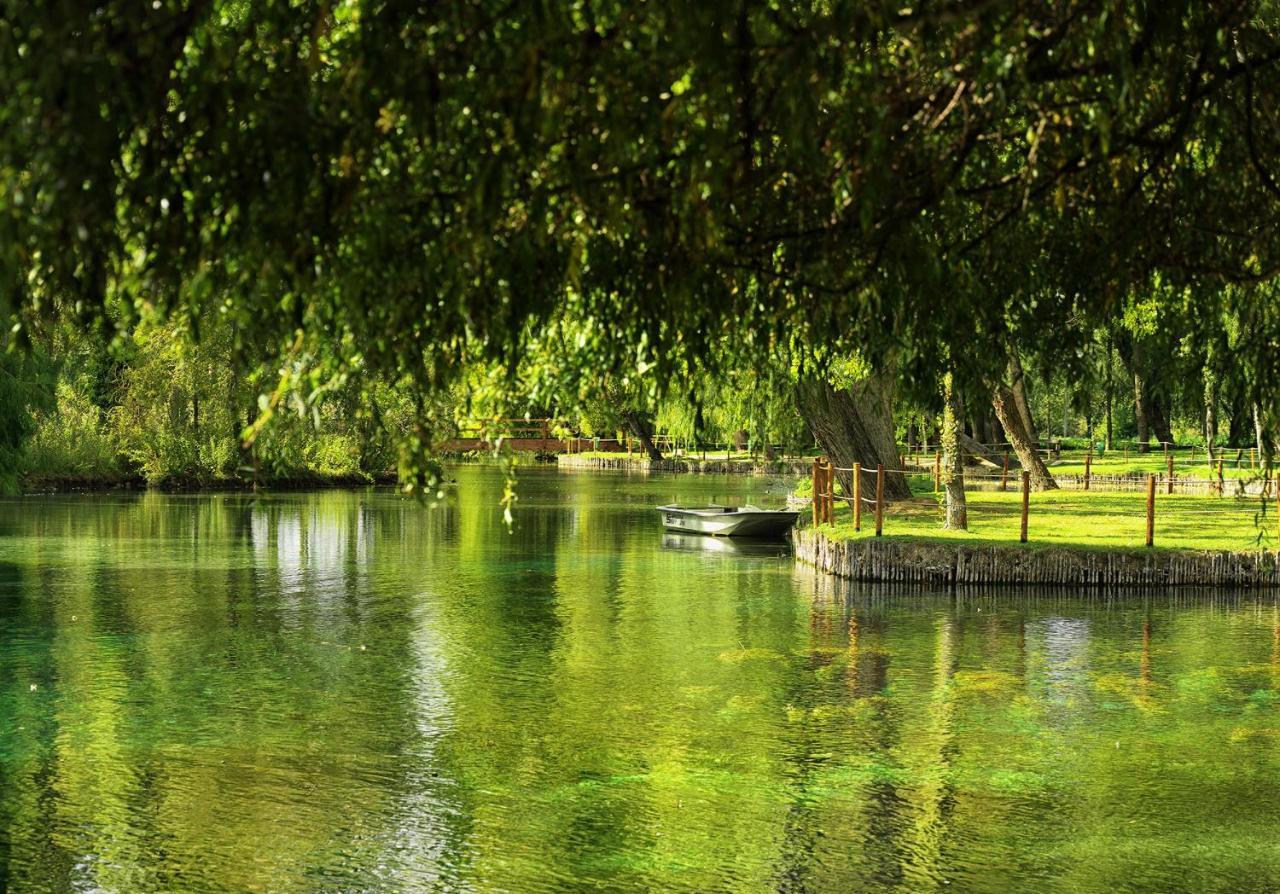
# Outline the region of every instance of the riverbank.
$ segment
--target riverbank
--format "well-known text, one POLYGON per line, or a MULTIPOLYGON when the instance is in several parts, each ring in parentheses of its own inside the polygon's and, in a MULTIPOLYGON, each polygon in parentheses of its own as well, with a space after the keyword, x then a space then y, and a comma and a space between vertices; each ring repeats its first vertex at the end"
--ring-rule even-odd
POLYGON ((315 474, 253 479, 234 477, 204 478, 172 478, 157 482, 148 480, 140 474, 123 474, 115 476, 87 475, 53 475, 25 477, 19 482, 19 493, 31 495, 63 493, 155 490, 168 493, 197 492, 240 492, 266 489, 288 491, 318 489, 366 487, 372 485, 393 485, 397 483, 397 474, 393 471, 370 475, 353 473, 332 475, 315 474))
POLYGON ((1115 588, 1181 586, 1273 587, 1280 585, 1280 553, 1276 552, 1275 506, 1265 507, 1257 500, 1187 494, 1157 496, 1153 548, 1146 547, 1145 494, 1050 491, 1031 495, 1028 517, 1028 543, 1020 543, 1021 495, 1015 492, 982 491, 968 493, 968 531, 942 530, 942 509, 932 493, 920 493, 922 482, 916 478, 917 497, 887 506, 882 537, 876 538, 872 511, 864 511, 861 530, 855 530, 847 505, 837 502, 837 524, 798 529, 794 534, 796 559, 836 576, 858 581, 894 581, 948 586, 1000 584, 1057 585, 1115 588))
POLYGON ((567 469, 623 471, 640 473, 665 472, 704 474, 783 475, 803 476, 810 473, 813 461, 805 458, 768 460, 734 459, 712 459, 702 460, 695 457, 665 458, 661 460, 652 460, 644 456, 591 453, 558 455, 556 459, 558 467, 567 469))

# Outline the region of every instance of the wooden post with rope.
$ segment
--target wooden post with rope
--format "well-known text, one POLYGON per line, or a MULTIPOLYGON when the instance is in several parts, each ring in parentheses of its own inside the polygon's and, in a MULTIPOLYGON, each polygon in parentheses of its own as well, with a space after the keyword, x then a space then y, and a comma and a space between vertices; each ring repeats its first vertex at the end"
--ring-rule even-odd
POLYGON ((1224 476, 1223 461, 1220 457, 1217 462, 1217 492, 1220 497, 1224 495, 1224 476))
POLYGON ((1174 490, 1174 482, 1173 459, 1172 454, 1167 454, 1167 459, 1166 463, 1167 469, 1167 494, 1173 494, 1174 490))
POLYGON ((820 497, 820 459, 816 457, 813 461, 812 472, 812 498, 811 503, 813 524, 816 526, 820 523, 820 507, 819 503, 820 497))
POLYGON ((875 517, 876 527, 876 537, 882 536, 884 498, 883 494, 884 480, 884 466, 880 463, 877 467, 876 492, 875 517))
POLYGON ((1083 490, 1088 491, 1090 487, 1091 475, 1092 449, 1090 448, 1089 452, 1086 454, 1084 475, 1083 480, 1083 490))
POLYGON ((829 524, 834 524, 834 493, 835 473, 834 466, 829 460, 826 466, 824 497, 824 507, 825 521, 829 524))
POLYGON ((862 510, 861 505, 861 468, 860 463, 854 463, 853 470, 853 515, 855 532, 860 531, 862 510))

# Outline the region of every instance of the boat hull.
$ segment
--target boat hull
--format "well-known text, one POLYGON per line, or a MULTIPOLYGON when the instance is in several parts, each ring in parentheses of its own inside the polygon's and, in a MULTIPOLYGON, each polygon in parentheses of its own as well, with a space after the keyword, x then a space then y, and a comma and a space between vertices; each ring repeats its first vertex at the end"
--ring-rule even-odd
POLYGON ((670 506, 658 507, 665 528, 674 531, 729 537, 778 538, 784 537, 798 519, 799 512, 749 509, 731 510, 724 508, 692 509, 670 506))

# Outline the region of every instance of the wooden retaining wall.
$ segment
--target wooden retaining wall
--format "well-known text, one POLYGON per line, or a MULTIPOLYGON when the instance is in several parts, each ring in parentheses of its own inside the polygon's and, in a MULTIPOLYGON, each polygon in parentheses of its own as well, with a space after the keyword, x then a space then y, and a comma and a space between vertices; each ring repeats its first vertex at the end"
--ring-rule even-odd
POLYGON ((652 460, 639 456, 606 457, 562 455, 556 458, 558 465, 563 468, 601 470, 616 470, 645 473, 656 472, 675 472, 709 474, 802 475, 807 474, 812 463, 806 460, 784 460, 749 462, 745 461, 701 460, 688 458, 652 460))
POLYGON ((1280 554, 1274 551, 1238 552, 1199 552, 1166 550, 1106 552, 1053 547, 985 546, 908 540, 864 538, 845 541, 832 540, 814 527, 793 530, 795 558, 830 574, 856 581, 880 581, 951 587, 978 585, 1036 585, 1115 588, 1186 587, 1232 587, 1255 588, 1280 586, 1280 554))

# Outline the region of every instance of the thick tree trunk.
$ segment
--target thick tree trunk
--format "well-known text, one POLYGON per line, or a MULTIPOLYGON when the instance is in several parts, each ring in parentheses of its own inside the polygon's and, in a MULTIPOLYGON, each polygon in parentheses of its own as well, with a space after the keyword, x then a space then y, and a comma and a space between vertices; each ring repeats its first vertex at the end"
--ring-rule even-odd
MULTIPOLYGON (((812 378, 804 379, 796 385, 796 401, 801 414, 814 437, 831 462, 838 468, 850 468, 859 462, 863 470, 863 493, 874 493, 876 465, 883 464, 886 470, 884 492, 886 500, 909 499, 910 491, 905 475, 900 472, 892 413, 893 382, 889 374, 880 372, 856 383, 848 389, 836 389, 824 379, 812 378)), ((851 472, 836 472, 845 493, 852 493, 851 472)))
MULTIPOLYGON (((967 435, 957 425, 956 432, 956 440, 961 452, 970 456, 995 468, 1003 468, 1003 449, 993 449, 967 435)), ((945 431, 942 436, 945 437, 945 431)))
POLYGON ((1136 429, 1136 435, 1139 453, 1149 453, 1149 441, 1150 437, 1147 410, 1147 396, 1145 382, 1140 372, 1135 369, 1133 376, 1134 382, 1134 398, 1136 429))
POLYGON ((964 485, 964 465, 961 450, 958 443, 960 406, 952 385, 952 377, 949 372, 945 378, 945 402, 942 442, 943 455, 942 462, 942 475, 946 493, 944 529, 967 530, 967 507, 964 485))
POLYGON ((1248 429, 1245 427, 1251 424, 1249 413, 1234 405, 1231 409, 1228 430, 1228 446, 1235 448, 1243 448, 1248 442, 1248 429))
POLYGON ((998 383, 994 389, 993 398, 993 407, 1004 428, 1007 439, 1011 444, 1023 469, 1030 473, 1032 487, 1036 490, 1058 489, 1058 485, 1037 451, 1035 443, 1029 436, 1016 409, 1015 399, 1009 387, 1003 383, 998 383))
POLYGON ((650 460, 663 460, 662 452, 656 447, 653 437, 652 427, 647 418, 636 411, 630 410, 623 410, 620 415, 630 431, 640 442, 650 460))
POLYGON ((1033 443, 1038 441, 1037 431, 1031 411, 1028 390, 1026 386, 1025 374, 1017 350, 1011 351, 1008 372, 1010 389, 1028 439, 1033 443))
POLYGON ((1158 397, 1152 397, 1149 403, 1149 410, 1151 426, 1160 442, 1172 445, 1173 439, 1167 401, 1158 397))

